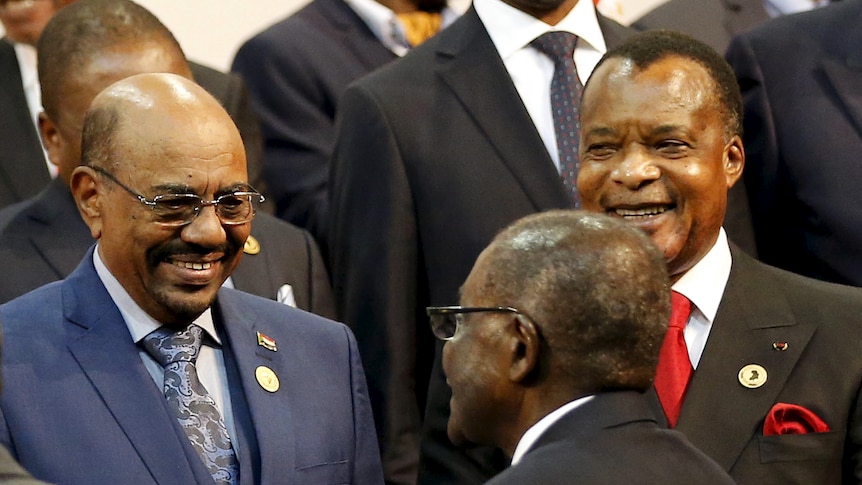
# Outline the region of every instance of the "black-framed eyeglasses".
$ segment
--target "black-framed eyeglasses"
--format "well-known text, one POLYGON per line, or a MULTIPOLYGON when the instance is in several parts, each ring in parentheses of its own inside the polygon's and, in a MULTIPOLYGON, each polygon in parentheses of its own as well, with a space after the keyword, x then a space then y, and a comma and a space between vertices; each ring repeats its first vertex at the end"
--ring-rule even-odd
POLYGON ((103 175, 118 185, 144 205, 151 208, 157 219, 158 223, 169 226, 181 226, 190 224, 205 206, 213 206, 220 221, 223 225, 237 225, 247 223, 253 219, 259 206, 266 199, 263 195, 253 190, 238 191, 222 195, 213 200, 207 201, 194 194, 175 194, 157 195, 151 201, 120 182, 114 175, 103 168, 91 165, 90 168, 103 175))
POLYGON ((463 323, 464 315, 470 313, 490 312, 503 313, 511 313, 523 316, 528 320, 535 325, 535 323, 530 316, 515 308, 511 307, 474 307, 452 306, 440 306, 438 307, 427 307, 426 311, 429 318, 433 334, 438 338, 445 341, 450 340, 455 336, 459 328, 463 323))

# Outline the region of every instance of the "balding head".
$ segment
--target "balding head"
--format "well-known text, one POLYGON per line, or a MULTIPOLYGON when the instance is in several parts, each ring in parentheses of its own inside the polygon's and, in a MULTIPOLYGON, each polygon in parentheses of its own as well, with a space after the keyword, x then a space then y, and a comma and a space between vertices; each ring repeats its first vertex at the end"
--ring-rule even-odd
POLYGON ((456 334, 443 348, 443 365, 453 393, 448 435, 456 442, 467 441, 496 445, 511 452, 523 432, 547 413, 561 405, 583 395, 616 390, 643 390, 651 386, 670 309, 670 291, 663 257, 642 232, 624 222, 603 215, 574 211, 553 211, 524 218, 503 231, 479 257, 462 289, 461 306, 486 309, 465 314, 456 334))
POLYGON ((259 198, 246 193, 254 190, 248 185, 244 147, 236 127, 219 103, 201 87, 184 77, 163 73, 135 75, 113 84, 96 96, 85 118, 82 149, 84 165, 73 171, 71 187, 80 211, 93 236, 99 240, 99 255, 114 276, 142 309, 163 324, 185 325, 211 305, 219 288, 239 261, 243 244, 250 231, 250 218, 234 217, 259 198), (191 207, 188 203, 196 208, 187 218, 176 218, 177 208, 191 207), (154 202, 170 197, 172 202, 162 207, 154 202), (217 207, 207 202, 218 199, 217 207))
POLYGON ((80 164, 80 141, 84 115, 95 95, 112 83, 135 74, 151 72, 168 72, 192 78, 182 51, 170 31, 149 12, 135 3, 124 0, 80 0, 58 12, 46 27, 39 42, 39 73, 45 112, 40 120, 40 131, 51 161, 59 167, 59 177, 68 184, 72 170, 80 164))

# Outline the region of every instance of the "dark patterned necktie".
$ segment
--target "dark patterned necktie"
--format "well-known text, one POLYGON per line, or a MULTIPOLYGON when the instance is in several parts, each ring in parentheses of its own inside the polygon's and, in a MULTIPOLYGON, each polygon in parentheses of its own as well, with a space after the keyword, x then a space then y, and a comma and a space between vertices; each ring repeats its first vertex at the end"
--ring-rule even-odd
POLYGON ((225 426, 216 404, 199 380, 195 364, 202 344, 202 328, 196 325, 190 325, 186 329, 175 331, 165 327, 161 327, 144 338, 143 343, 145 349, 164 369, 164 393, 169 405, 189 439, 217 484, 235 484, 239 482, 239 466, 225 426))
POLYGON ((534 40, 531 45, 553 60, 555 67, 551 85, 551 104, 559 158, 561 178, 573 197, 574 207, 580 207, 580 200, 576 185, 579 166, 578 150, 580 121, 579 116, 579 104, 583 87, 578 77, 573 57, 577 36, 568 32, 547 32, 534 40))

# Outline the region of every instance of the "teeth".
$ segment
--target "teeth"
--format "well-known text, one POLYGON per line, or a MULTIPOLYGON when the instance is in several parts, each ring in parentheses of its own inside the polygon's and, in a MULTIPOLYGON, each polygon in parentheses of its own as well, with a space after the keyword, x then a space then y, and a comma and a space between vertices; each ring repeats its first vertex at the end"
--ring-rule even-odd
POLYGON ((652 207, 634 210, 626 209, 616 209, 615 212, 619 215, 625 217, 650 216, 660 214, 668 210, 664 207, 657 207, 652 207))
POLYGON ((177 266, 185 269, 200 270, 204 270, 212 268, 212 263, 210 262, 201 263, 191 262, 173 261, 172 263, 177 266))

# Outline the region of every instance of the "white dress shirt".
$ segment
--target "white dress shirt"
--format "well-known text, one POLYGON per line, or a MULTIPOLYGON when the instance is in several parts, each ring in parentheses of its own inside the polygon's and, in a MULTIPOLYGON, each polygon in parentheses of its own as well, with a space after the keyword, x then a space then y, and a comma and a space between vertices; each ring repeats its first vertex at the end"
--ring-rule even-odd
MULTIPOLYGON (((382 44, 399 57, 403 56, 412 48, 407 40, 403 25, 392 10, 374 0, 344 0, 363 21, 382 44)), ((444 7, 441 13, 441 28, 445 28, 466 11, 466 7, 456 1, 444 7)))
POLYGON ((689 355, 693 368, 696 369, 700 360, 721 301, 730 273, 732 261, 725 231, 721 228, 717 241, 707 254, 688 271, 673 285, 672 289, 687 297, 692 303, 692 311, 684 331, 684 335, 689 355))
POLYGON ((552 31, 565 31, 579 36, 573 58, 582 84, 586 81, 607 49, 598 21, 594 4, 590 1, 579 1, 571 11, 555 26, 549 25, 499 0, 474 0, 474 6, 501 58, 516 88, 554 163, 559 171, 559 157, 550 99, 551 82, 554 72, 554 63, 548 56, 530 46, 531 42, 542 34, 552 31))
MULTIPOLYGON (((199 379, 215 402, 221 414, 230 437, 237 437, 235 429, 229 392, 229 388, 220 339, 214 327, 211 309, 208 309, 192 323, 204 328, 204 338, 196 364, 199 379)), ((130 333, 132 339, 137 345, 146 335, 163 326, 143 310, 130 296, 119 282, 111 273, 99 256, 99 248, 97 244, 93 259, 97 273, 120 312, 130 333)), ((164 371, 161 365, 141 346, 139 354, 147 370, 160 390, 164 389, 164 371)), ((238 452, 238 440, 232 440, 234 451, 238 452)))
MULTIPOLYGON (((37 52, 35 47, 29 44, 15 43, 14 48, 19 67, 24 92, 30 114, 30 118, 35 128, 37 135, 40 133, 38 125, 38 115, 42 112, 41 95, 37 66, 37 52)), ((43 150, 44 160, 47 169, 52 178, 56 176, 58 171, 57 167, 49 161, 47 153, 44 149, 40 141, 40 146, 43 150)))
POLYGON ((572 401, 558 408, 541 419, 527 430, 521 438, 516 446, 511 463, 512 466, 516 465, 542 435, 554 424, 571 411, 591 400, 594 396, 590 395, 572 401))

